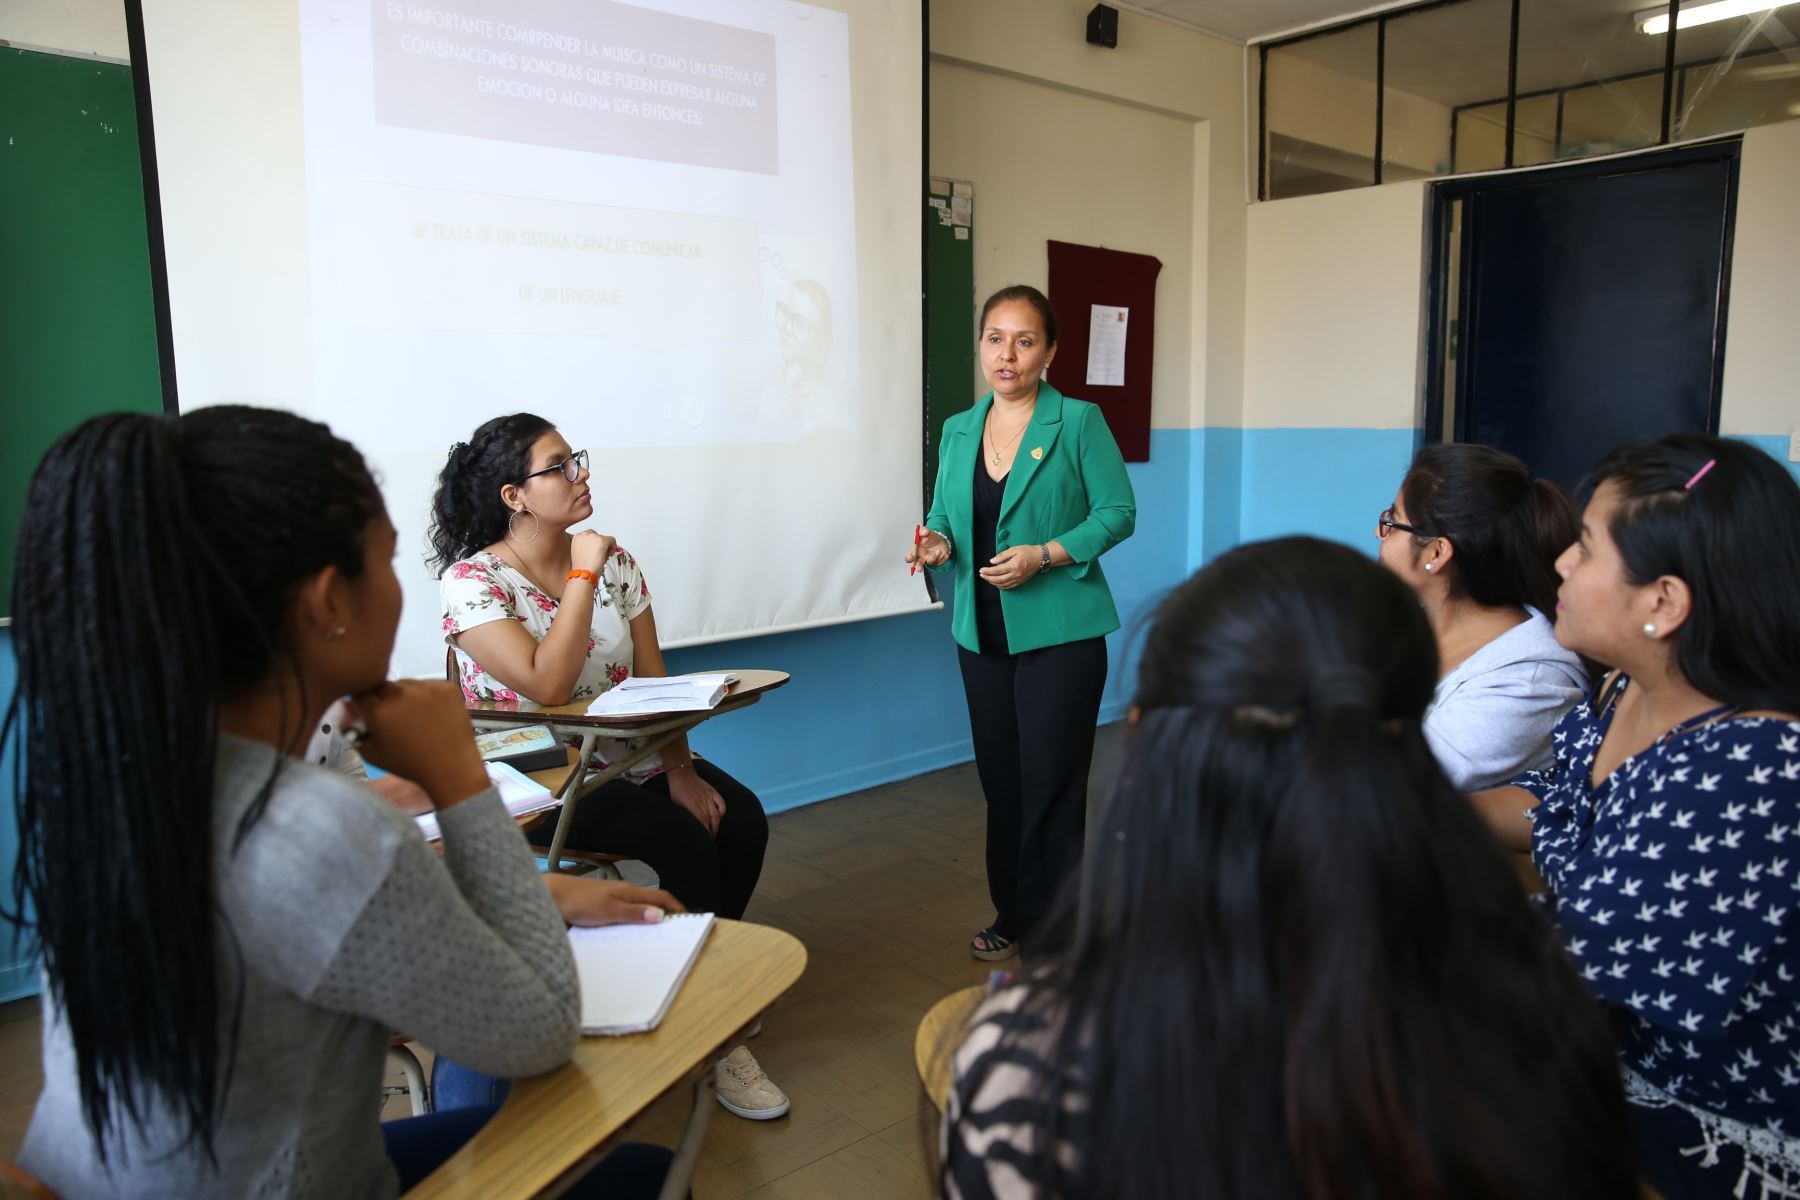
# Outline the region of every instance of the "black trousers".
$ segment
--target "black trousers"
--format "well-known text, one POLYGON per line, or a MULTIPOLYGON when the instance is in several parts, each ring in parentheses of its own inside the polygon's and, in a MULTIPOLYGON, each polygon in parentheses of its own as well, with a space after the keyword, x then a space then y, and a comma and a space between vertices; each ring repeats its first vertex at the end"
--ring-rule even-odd
MULTIPOLYGON (((660 885, 692 912, 713 912, 730 919, 741 919, 759 880, 768 839, 767 817, 755 793, 708 760, 695 759, 696 773, 719 792, 726 805, 716 836, 709 833, 699 820, 671 799, 667 775, 658 775, 640 784, 616 778, 578 802, 567 840, 568 847, 597 853, 618 854, 643 861, 658 873, 660 885)), ((547 821, 530 831, 533 844, 547 847, 555 826, 547 821)))
POLYGON ((977 654, 958 647, 978 772, 988 807, 986 862, 990 893, 996 912, 994 928, 1001 936, 1033 943, 1033 931, 1066 881, 1072 884, 1079 867, 1085 829, 1088 772, 1107 665, 1105 639, 1094 638, 1016 654, 977 654))

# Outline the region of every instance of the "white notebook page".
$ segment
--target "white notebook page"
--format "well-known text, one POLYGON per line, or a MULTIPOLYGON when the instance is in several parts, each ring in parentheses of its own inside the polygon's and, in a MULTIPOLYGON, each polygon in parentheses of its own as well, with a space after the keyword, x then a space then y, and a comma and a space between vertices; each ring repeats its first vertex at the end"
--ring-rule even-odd
POLYGON ((715 918, 711 913, 669 915, 656 925, 625 925, 571 928, 568 932, 580 983, 583 1034, 619 1035, 656 1029, 696 959, 715 918))

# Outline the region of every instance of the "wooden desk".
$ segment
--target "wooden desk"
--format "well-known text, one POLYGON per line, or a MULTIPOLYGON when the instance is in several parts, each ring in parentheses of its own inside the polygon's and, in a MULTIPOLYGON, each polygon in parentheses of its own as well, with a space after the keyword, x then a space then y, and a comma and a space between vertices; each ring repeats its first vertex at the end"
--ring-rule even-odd
MULTIPOLYGON (((560 785, 550 783, 546 772, 534 772, 532 777, 546 784, 563 802, 547 857, 547 869, 552 872, 559 870, 576 803, 585 795, 614 779, 706 720, 750 706, 789 681, 788 673, 768 670, 736 670, 738 678, 716 708, 695 712, 596 717, 586 714, 588 699, 557 706, 545 706, 526 701, 482 701, 466 705, 471 719, 477 727, 547 723, 559 736, 576 735, 582 740, 575 767, 562 777, 560 785), (636 750, 590 775, 589 770, 600 737, 644 739, 636 750)), ((551 768, 560 775, 563 769, 551 768)))
POLYGON ((945 1106, 953 1075, 953 1054, 962 1041, 971 1017, 987 993, 986 986, 974 985, 948 995, 932 1006, 920 1023, 915 1038, 915 1065, 928 1097, 940 1113, 945 1106))
POLYGON ((808 959, 803 945, 791 935, 769 927, 720 919, 660 1027, 647 1034, 582 1039, 570 1063, 546 1075, 515 1082, 501 1110, 471 1141, 408 1195, 410 1200, 455 1197, 503 1200, 538 1196, 564 1176, 596 1162, 608 1141, 639 1113, 702 1066, 709 1069, 720 1050, 798 980, 808 959))

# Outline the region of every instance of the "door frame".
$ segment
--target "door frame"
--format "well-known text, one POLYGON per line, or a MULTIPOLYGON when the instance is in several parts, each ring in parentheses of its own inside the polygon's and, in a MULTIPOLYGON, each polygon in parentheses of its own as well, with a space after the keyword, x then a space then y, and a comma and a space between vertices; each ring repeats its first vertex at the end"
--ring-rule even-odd
POLYGON ((1468 258, 1473 224, 1465 219, 1458 244, 1451 246, 1451 205, 1481 194, 1569 181, 1641 173, 1712 161, 1724 162, 1727 172, 1726 208, 1721 243, 1721 270, 1712 345, 1711 393, 1708 403, 1707 433, 1719 432, 1725 348, 1741 157, 1742 134, 1735 134, 1709 141, 1557 166, 1467 177, 1431 184, 1428 217, 1424 385, 1422 400, 1422 434, 1424 444, 1466 440, 1468 355, 1462 352, 1461 337, 1468 326, 1459 319, 1468 312, 1475 282, 1468 258), (1448 268, 1454 253, 1458 266, 1457 311, 1459 315, 1456 402, 1450 430, 1443 429, 1448 268))

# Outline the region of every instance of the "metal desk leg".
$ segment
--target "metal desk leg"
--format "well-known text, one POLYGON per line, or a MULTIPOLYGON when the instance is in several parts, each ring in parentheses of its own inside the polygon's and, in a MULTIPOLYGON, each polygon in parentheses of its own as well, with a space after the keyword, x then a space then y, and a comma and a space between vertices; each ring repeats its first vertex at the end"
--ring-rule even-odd
POLYGON ((694 1086, 694 1104, 687 1125, 676 1149, 658 1200, 680 1200, 688 1194, 692 1177, 716 1103, 715 1097, 716 1077, 714 1064, 709 1060, 701 1070, 694 1086))
POLYGON ((591 730, 583 733, 578 765, 565 782, 560 794, 563 802, 549 851, 547 871, 554 874, 560 871, 561 858, 576 805, 586 794, 623 775, 632 766, 664 748, 688 729, 685 727, 654 736, 635 752, 620 762, 611 764, 592 778, 588 778, 587 773, 591 765, 599 734, 591 730))
POLYGON ((393 1045, 387 1050, 390 1064, 400 1069, 405 1077, 413 1115, 420 1116, 430 1113, 433 1107, 427 1082, 420 1061, 407 1045, 393 1045))
POLYGON ((561 857, 572 821, 575 804, 582 792, 582 784, 592 760, 597 742, 597 734, 591 731, 583 733, 577 766, 563 785, 562 804, 547 861, 547 873, 559 873, 561 868, 561 857))

